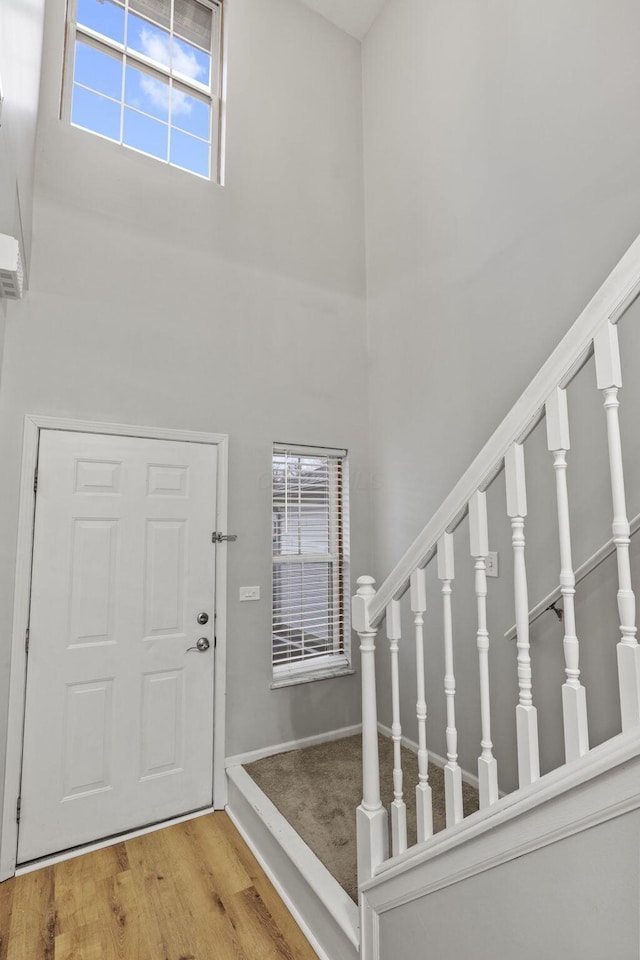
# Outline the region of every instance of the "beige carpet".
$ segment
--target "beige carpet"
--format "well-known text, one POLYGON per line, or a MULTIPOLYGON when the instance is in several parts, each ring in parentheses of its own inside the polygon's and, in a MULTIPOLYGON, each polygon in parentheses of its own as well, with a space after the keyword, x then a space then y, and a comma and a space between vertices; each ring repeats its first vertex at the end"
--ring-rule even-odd
MULTIPOLYGON (((355 811, 362 798, 361 753, 361 739, 360 735, 262 759, 246 766, 248 773, 351 897, 357 902, 355 811)), ((404 747, 402 753, 405 799, 407 803, 408 841, 413 844, 416 838, 415 788, 418 778, 416 755, 404 747)), ((388 810, 393 797, 392 772, 393 763, 392 741, 380 735, 381 792, 384 805, 388 810)), ((429 774, 434 800, 434 831, 442 830, 445 824, 443 770, 430 763, 429 774)), ((463 783, 464 815, 468 815, 478 809, 477 790, 463 783)))

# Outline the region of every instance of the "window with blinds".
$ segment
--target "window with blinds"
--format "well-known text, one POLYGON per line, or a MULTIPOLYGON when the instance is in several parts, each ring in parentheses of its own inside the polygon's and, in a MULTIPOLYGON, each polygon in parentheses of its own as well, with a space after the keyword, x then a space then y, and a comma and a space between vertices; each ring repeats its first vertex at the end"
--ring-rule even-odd
POLYGON ((221 0, 69 0, 67 56, 63 93, 62 114, 73 125, 200 176, 217 178, 221 31, 221 0))
POLYGON ((290 674, 349 665, 347 595, 348 573, 348 487, 346 451, 274 444, 272 463, 273 502, 272 507, 273 583, 272 655, 274 679, 290 674))

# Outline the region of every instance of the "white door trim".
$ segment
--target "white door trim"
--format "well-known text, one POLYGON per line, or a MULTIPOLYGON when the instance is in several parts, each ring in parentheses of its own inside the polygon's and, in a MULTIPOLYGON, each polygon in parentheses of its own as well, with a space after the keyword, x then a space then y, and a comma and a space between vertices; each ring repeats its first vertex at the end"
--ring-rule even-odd
MULTIPOLYGON (((21 480, 20 485, 10 676, 5 784, 0 831, 0 881, 15 875, 18 834, 16 807, 20 786, 26 683, 26 633, 29 621, 32 556, 35 506, 34 480, 37 463, 40 430, 47 429, 217 445, 218 451, 216 530, 227 532, 228 488, 228 435, 205 433, 175 429, 107 423, 33 415, 26 415, 24 425, 21 480)), ((215 809, 222 809, 226 804, 225 748, 226 682, 226 603, 227 547, 224 542, 217 547, 215 572, 216 610, 216 641, 214 683, 214 723, 213 804, 215 809)))

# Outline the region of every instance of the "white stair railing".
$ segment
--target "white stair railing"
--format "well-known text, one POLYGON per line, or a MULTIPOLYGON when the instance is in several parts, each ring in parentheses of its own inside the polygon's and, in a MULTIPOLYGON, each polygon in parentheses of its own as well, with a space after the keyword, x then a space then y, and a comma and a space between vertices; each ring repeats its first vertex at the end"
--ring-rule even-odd
POLYGON ((394 798, 391 811, 392 841, 392 853, 395 856, 405 851, 407 847, 406 805, 403 798, 403 778, 401 752, 402 732, 400 717, 399 647, 401 636, 400 602, 391 600, 386 612, 387 634, 390 644, 391 666, 392 704, 393 775, 393 784, 394 798))
POLYGON ((618 668, 620 688, 620 702, 623 732, 640 723, 640 649, 636 640, 635 597, 632 589, 629 552, 630 542, 630 526, 627 515, 622 450, 618 411, 619 405, 618 392, 622 384, 621 365, 617 329, 612 323, 606 322, 597 333, 594 340, 597 386, 603 392, 606 415, 613 510, 613 539, 616 549, 619 587, 617 597, 620 622, 621 640, 618 646, 618 668))
POLYGON ((437 554, 438 578, 442 584, 441 590, 443 606, 445 671, 444 680, 444 689, 446 705, 446 729, 445 733, 447 760, 444 769, 445 802, 446 824, 448 828, 463 819, 462 785, 462 772, 458 762, 458 740, 455 713, 455 681, 453 657, 452 588, 455 574, 453 536, 445 532, 438 541, 437 554))
POLYGON ((560 564, 560 586, 564 612, 564 649, 566 668, 566 682, 562 688, 563 714, 566 762, 570 762, 585 754, 589 748, 589 743, 585 689, 580 682, 579 657, 579 643, 576 633, 575 606, 575 576, 572 563, 571 539, 567 477, 567 453, 570 448, 568 409, 566 390, 557 387, 545 405, 548 450, 554 454, 553 464, 556 477, 556 493, 558 517, 560 564))
POLYGON ((411 597, 411 609, 414 615, 416 650, 416 682, 417 690, 416 713, 418 728, 418 783, 416 787, 416 807, 417 839, 420 843, 433 835, 432 789, 429 783, 427 739, 427 709, 425 684, 424 637, 424 614, 427 608, 426 597, 426 577, 424 569, 417 568, 412 574, 410 583, 411 597))
POLYGON ((387 815, 381 801, 380 790, 377 713, 375 670, 375 641, 377 630, 371 625, 368 606, 375 595, 373 578, 364 575, 358 579, 358 591, 352 602, 352 626, 360 638, 363 730, 363 799, 356 812, 357 856, 357 874, 359 883, 373 876, 377 865, 388 857, 388 832, 387 815))
POLYGON ((485 492, 477 491, 471 499, 469 505, 470 547, 471 556, 475 559, 475 588, 477 608, 477 645, 479 660, 481 715, 481 754, 478 761, 479 805, 483 809, 495 803, 498 798, 497 762, 493 754, 493 746, 491 738, 489 664, 488 660, 489 646, 489 636, 487 626, 487 610, 486 605, 487 595, 486 558, 489 552, 487 508, 485 492))
POLYGON ((375 634, 385 616, 390 644, 394 798, 391 805, 392 857, 403 853, 407 846, 406 809, 403 788, 400 715, 401 599, 409 588, 415 638, 416 706, 418 737, 418 783, 416 787, 417 842, 427 841, 433 834, 432 790, 429 782, 425 669, 431 662, 430 651, 438 639, 424 628, 427 608, 426 568, 436 556, 444 622, 444 691, 446 706, 445 802, 447 828, 459 824, 463 816, 462 773, 458 761, 458 731, 456 725, 454 660, 456 645, 452 608, 454 569, 453 533, 468 514, 471 555, 474 560, 480 705, 480 754, 477 766, 481 809, 499 803, 497 765, 491 737, 487 568, 489 544, 486 491, 504 468, 506 485, 506 511, 512 531, 515 619, 516 623, 518 699, 516 717, 519 787, 526 788, 540 777, 537 710, 534 704, 529 635, 529 613, 525 548, 527 506, 524 443, 542 417, 546 417, 547 441, 555 476, 559 553, 559 590, 564 606, 564 679, 562 697, 566 762, 578 760, 590 750, 585 688, 581 685, 574 601, 576 578, 572 563, 566 457, 570 449, 567 387, 595 352, 597 388, 604 394, 613 513, 613 540, 617 557, 620 634, 617 651, 622 731, 640 727, 640 647, 637 640, 629 548, 630 534, 625 493, 618 393, 622 383, 617 324, 640 293, 640 237, 632 245, 458 483, 376 593, 371 577, 360 577, 353 603, 353 627, 360 636, 363 710, 363 800, 357 811, 358 873, 360 884, 374 876, 381 863, 389 857, 388 816, 380 798, 375 662, 375 634))
POLYGON ((539 761, 537 711, 533 704, 528 611, 528 594, 525 558, 525 540, 524 529, 527 510, 524 457, 523 445, 515 442, 508 450, 504 460, 506 479, 507 513, 511 520, 514 563, 514 599, 517 639, 517 668, 519 692, 519 702, 516 709, 519 787, 529 785, 539 778, 539 761))

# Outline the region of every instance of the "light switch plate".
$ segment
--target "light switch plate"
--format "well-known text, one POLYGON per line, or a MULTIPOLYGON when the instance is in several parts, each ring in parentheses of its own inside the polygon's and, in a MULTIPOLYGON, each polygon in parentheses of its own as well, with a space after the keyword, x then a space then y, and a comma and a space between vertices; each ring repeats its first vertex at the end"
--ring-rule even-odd
POLYGON ((244 586, 239 588, 239 600, 241 601, 260 600, 260 586, 244 586))
POLYGON ((498 558, 498 552, 488 552, 486 559, 486 575, 489 577, 499 577, 498 558))

